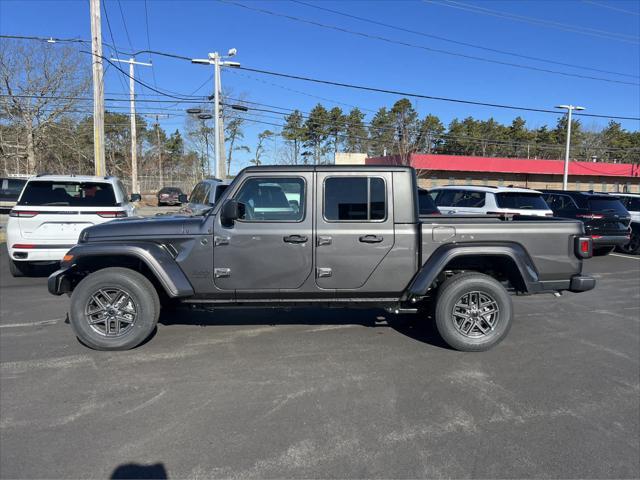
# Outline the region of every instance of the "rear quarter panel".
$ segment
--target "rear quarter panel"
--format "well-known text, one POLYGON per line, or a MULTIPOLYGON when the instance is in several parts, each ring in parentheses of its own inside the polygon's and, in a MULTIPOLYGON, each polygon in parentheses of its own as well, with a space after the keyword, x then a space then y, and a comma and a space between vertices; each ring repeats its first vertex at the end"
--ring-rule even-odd
POLYGON ((422 228, 422 263, 426 261, 436 249, 447 243, 501 242, 513 242, 521 245, 528 253, 537 271, 539 280, 564 280, 581 271, 582 262, 574 255, 574 237, 584 233, 583 225, 580 221, 549 219, 520 219, 512 221, 505 221, 495 218, 467 218, 459 217, 443 217, 439 219, 423 219, 422 228))

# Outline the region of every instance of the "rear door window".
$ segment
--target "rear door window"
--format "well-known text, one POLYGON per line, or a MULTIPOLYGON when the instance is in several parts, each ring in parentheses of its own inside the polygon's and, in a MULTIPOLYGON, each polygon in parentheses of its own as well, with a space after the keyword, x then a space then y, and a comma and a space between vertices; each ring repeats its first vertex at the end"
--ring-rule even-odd
POLYGON ((516 192, 503 192, 501 193, 496 193, 496 200, 498 208, 541 210, 548 210, 549 207, 543 198, 541 194, 536 193, 516 192))
POLYGON ((626 216, 628 212, 622 204, 617 198, 613 197, 608 198, 606 197, 593 197, 588 199, 589 210, 596 212, 613 213, 626 216))
POLYGON ((72 206, 76 207, 119 206, 116 200, 112 185, 108 183, 86 182, 31 181, 27 183, 19 203, 19 205, 28 206, 72 206))
POLYGON ((324 218, 329 221, 380 221, 386 219, 386 188, 384 180, 378 177, 330 177, 325 180, 324 191, 324 218))
POLYGON ((460 198, 461 192, 458 190, 449 189, 445 190, 440 190, 435 198, 435 202, 438 207, 444 206, 446 207, 453 206, 457 198, 460 198))
POLYGON ((484 192, 465 190, 459 190, 454 197, 452 206, 456 207, 465 208, 482 208, 485 204, 485 194, 484 192))

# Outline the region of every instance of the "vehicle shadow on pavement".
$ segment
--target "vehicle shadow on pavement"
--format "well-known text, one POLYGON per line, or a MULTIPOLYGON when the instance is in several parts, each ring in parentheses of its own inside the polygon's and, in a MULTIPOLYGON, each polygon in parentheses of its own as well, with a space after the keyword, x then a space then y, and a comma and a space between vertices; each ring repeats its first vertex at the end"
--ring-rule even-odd
POLYGON ((168 475, 163 463, 159 463, 148 465, 144 465, 133 463, 126 464, 123 464, 117 467, 111 474, 110 479, 153 479, 164 480, 168 479, 168 475))
POLYGON ((214 311, 195 309, 180 306, 162 311, 158 322, 164 326, 177 325, 218 326, 261 326, 294 325, 326 326, 331 325, 358 325, 373 328, 390 328, 401 334, 419 342, 446 349, 451 349, 442 339, 436 329, 434 321, 430 318, 420 314, 412 315, 395 315, 380 309, 318 308, 237 308, 227 309, 221 308, 214 311))

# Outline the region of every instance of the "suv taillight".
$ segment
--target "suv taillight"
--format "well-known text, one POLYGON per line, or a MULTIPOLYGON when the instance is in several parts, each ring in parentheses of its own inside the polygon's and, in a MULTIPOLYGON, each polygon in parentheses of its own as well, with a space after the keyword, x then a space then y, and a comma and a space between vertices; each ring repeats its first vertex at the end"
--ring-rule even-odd
POLYGON ((9 214, 10 217, 30 218, 34 217, 40 213, 40 212, 35 211, 31 211, 15 210, 12 209, 9 214))
POLYGON ((576 217, 579 218, 591 220, 599 219, 603 219, 604 217, 604 215, 600 214, 577 214, 576 217))
POLYGON ((127 215, 128 214, 124 211, 100 211, 95 213, 97 214, 97 215, 104 218, 119 218, 126 217, 127 215))
POLYGON ((575 237, 575 253, 577 257, 582 259, 591 258, 593 254, 593 241, 591 237, 582 236, 584 237, 575 237))

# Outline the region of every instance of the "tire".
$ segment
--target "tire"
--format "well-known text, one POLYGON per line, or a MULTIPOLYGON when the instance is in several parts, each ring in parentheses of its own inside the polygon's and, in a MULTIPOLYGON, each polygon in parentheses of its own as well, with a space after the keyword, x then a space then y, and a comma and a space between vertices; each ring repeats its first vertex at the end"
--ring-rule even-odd
POLYGON ((76 336, 88 347, 99 350, 126 350, 136 347, 149 337, 156 326, 160 312, 159 296, 153 284, 143 275, 131 269, 116 267, 99 270, 85 277, 77 286, 71 295, 70 322, 76 336))
POLYGON ((615 247, 601 247, 597 248, 593 248, 593 256, 604 256, 609 254, 614 251, 615 247))
POLYGON ((9 259, 9 269, 12 277, 17 278, 28 276, 32 273, 32 265, 27 262, 17 262, 13 260, 9 259))
POLYGON ((165 203, 158 201, 157 206, 160 207, 165 206, 165 203))
POLYGON ((620 251, 627 254, 640 254, 640 232, 637 231, 632 233, 631 237, 630 242, 623 246, 619 247, 620 251))
POLYGON ((500 283, 488 275, 477 273, 462 273, 449 278, 440 287, 435 307, 435 317, 437 329, 444 341, 454 349, 467 352, 488 350, 500 342, 507 334, 511 326, 513 314, 513 309, 510 295, 500 283), (488 316, 481 315, 482 311, 488 311, 489 307, 496 312, 488 316), (474 305, 487 303, 480 311, 474 305), (466 320, 463 315, 470 315, 466 320))

